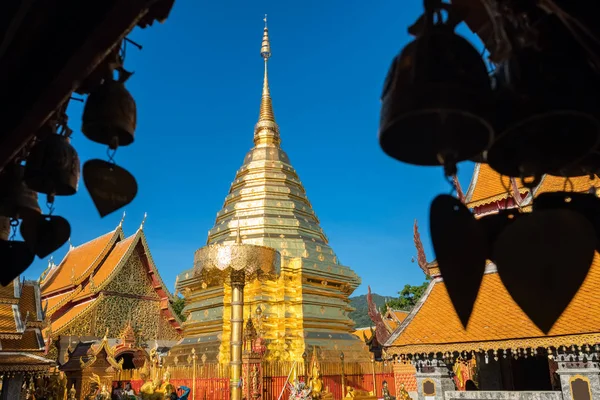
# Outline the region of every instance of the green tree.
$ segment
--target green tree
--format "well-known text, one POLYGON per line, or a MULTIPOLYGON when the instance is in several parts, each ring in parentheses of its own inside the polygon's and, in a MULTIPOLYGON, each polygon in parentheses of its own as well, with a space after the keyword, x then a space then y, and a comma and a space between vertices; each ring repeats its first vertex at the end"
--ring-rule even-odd
POLYGON ((172 303, 172 306, 173 310, 177 315, 182 322, 186 320, 185 316, 182 313, 185 303, 184 298, 178 296, 172 303))
MULTIPOLYGON (((406 284, 402 290, 398 293, 400 297, 388 301, 387 306, 393 309, 400 310, 409 311, 416 305, 419 300, 423 295, 429 284, 430 279, 428 276, 427 279, 422 285, 416 286, 406 284)), ((382 308, 383 311, 385 311, 385 304, 382 308)))

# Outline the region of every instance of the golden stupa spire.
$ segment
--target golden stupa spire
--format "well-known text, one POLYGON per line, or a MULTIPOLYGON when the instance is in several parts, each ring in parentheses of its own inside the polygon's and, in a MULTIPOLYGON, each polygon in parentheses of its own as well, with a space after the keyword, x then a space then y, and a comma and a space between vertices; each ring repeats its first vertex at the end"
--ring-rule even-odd
POLYGON ((271 56, 270 42, 268 33, 267 20, 267 15, 265 14, 264 23, 265 21, 261 50, 261 55, 264 61, 264 77, 262 95, 258 122, 255 127, 254 138, 255 145, 279 145, 280 141, 279 133, 279 129, 275 121, 268 81, 268 61, 271 56))

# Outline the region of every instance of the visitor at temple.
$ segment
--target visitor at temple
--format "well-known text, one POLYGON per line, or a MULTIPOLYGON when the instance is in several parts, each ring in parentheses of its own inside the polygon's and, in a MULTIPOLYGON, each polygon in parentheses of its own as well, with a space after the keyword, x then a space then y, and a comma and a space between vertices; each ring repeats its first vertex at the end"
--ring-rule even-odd
POLYGON ((133 390, 130 382, 127 382, 123 391, 122 392, 122 398, 125 399, 129 400, 130 399, 136 399, 136 395, 134 390, 133 390))
POLYGON ((122 382, 117 382, 114 385, 111 397, 111 400, 118 400, 122 399, 123 390, 122 386, 122 382))
POLYGON ((188 399, 190 392, 190 388, 185 386, 180 386, 176 389, 183 392, 181 396, 178 396, 177 393, 171 393, 170 398, 170 400, 188 400, 188 399))

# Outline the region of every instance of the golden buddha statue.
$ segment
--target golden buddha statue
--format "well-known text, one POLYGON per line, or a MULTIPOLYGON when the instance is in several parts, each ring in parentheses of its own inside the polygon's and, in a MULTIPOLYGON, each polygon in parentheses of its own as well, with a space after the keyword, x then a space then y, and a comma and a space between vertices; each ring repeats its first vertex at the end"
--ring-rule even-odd
POLYGON ((69 395, 68 400, 76 400, 76 393, 75 384, 72 384, 72 386, 70 390, 69 391, 69 395))
MULTIPOLYGON (((382 384, 382 396, 384 400, 396 400, 396 398, 390 394, 387 381, 384 380, 382 384)), ((404 387, 404 384, 401 384, 401 392, 404 387)))
POLYGON ((311 371, 311 375, 308 379, 308 386, 311 390, 311 397, 314 399, 319 399, 324 400, 333 398, 333 394, 329 393, 324 390, 324 386, 320 369, 317 363, 313 363, 311 371))
MULTIPOLYGON (((400 389, 398 395, 398 399, 403 400, 412 400, 412 399, 407 391, 406 391, 404 383, 401 383, 400 385, 400 389)), ((390 397, 392 397, 391 395, 390 397)))
POLYGON ((161 393, 165 399, 169 397, 171 393, 176 392, 176 390, 174 386, 170 383, 170 373, 168 370, 164 373, 162 383, 159 387, 158 385, 156 391, 154 392, 161 393))
MULTIPOLYGON (((161 400, 164 398, 164 394, 160 390, 160 382, 161 384, 160 378, 156 378, 154 381, 148 378, 147 378, 143 384, 140 389, 140 395, 142 400, 161 400)), ((142 375, 144 378, 146 376, 142 375)))

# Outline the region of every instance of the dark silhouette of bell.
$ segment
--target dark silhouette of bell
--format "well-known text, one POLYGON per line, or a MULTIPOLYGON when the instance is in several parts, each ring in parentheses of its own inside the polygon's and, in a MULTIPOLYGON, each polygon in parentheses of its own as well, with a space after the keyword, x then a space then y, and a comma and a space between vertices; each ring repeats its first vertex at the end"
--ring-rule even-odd
POLYGON ((41 212, 38 202, 38 194, 27 186, 23 180, 24 166, 13 164, 6 167, 0 174, 0 216, 18 219, 27 219, 37 217, 41 212))
POLYGON ((124 81, 132 74, 123 70, 119 80, 108 79, 88 96, 83 113, 82 131, 86 137, 95 142, 108 145, 112 148, 129 145, 134 141, 134 134, 136 127, 137 114, 135 101, 124 85, 124 81))
POLYGON ((485 151, 493 139, 493 128, 487 115, 493 107, 493 94, 486 66, 478 51, 465 39, 455 34, 450 9, 449 22, 433 22, 433 12, 428 11, 421 34, 394 59, 383 88, 379 136, 380 145, 386 154, 400 161, 417 165, 445 165, 447 174, 451 174, 457 162, 473 158, 485 151))
POLYGON ((594 158, 586 160, 587 165, 581 163, 598 145, 600 138, 600 123, 595 116, 599 103, 597 98, 598 78, 588 62, 579 45, 558 21, 540 49, 528 48, 515 48, 511 58, 502 64, 495 72, 498 101, 497 137, 487 153, 487 163, 500 174, 513 177, 539 176, 549 173, 561 176, 579 176, 596 169, 594 158))
POLYGON ((51 134, 36 144, 31 150, 26 162, 24 179, 28 187, 35 191, 49 195, 67 196, 73 195, 77 192, 80 173, 80 159, 75 149, 70 143, 70 139, 65 136, 55 134, 51 134))

